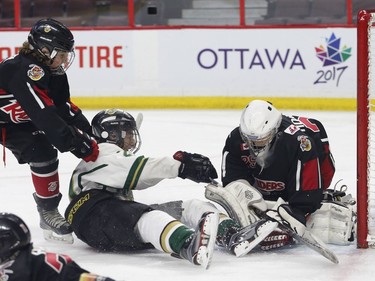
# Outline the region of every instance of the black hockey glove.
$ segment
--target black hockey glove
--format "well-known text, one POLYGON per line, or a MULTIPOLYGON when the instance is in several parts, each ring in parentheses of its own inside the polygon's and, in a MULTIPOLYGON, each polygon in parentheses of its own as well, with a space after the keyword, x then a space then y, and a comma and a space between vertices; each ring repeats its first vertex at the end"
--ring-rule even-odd
POLYGON ((214 179, 218 177, 215 167, 212 164, 208 157, 198 154, 194 154, 182 151, 177 151, 173 156, 173 158, 181 162, 179 169, 178 177, 185 179, 187 178, 197 183, 202 182, 209 183, 212 181, 209 179, 214 179))
POLYGON ((91 161, 95 161, 97 159, 99 152, 98 146, 95 140, 94 140, 87 134, 74 127, 70 127, 71 130, 74 136, 69 150, 78 158, 80 158, 87 162, 91 161))

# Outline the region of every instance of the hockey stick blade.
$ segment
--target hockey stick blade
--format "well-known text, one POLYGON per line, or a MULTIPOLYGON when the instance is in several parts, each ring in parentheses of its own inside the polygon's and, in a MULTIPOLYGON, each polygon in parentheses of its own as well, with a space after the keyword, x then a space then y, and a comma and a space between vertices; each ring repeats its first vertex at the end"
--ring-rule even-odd
POLYGON ((336 255, 329 249, 327 247, 324 242, 323 242, 312 234, 312 233, 305 229, 305 233, 301 236, 299 235, 290 228, 289 227, 284 225, 279 222, 279 228, 284 231, 286 232, 297 241, 305 245, 316 252, 323 256, 332 262, 336 264, 340 263, 336 255))
POLYGON ((142 124, 143 120, 143 115, 142 113, 138 113, 137 117, 136 118, 136 125, 138 130, 139 130, 142 124))

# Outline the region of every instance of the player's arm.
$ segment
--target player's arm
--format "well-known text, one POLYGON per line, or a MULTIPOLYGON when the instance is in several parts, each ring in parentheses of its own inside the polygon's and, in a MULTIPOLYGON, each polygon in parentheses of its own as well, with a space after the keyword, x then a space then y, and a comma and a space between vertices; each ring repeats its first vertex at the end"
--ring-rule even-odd
POLYGON ((59 115, 53 101, 48 95, 48 90, 42 80, 37 82, 27 79, 26 80, 16 83, 12 80, 12 89, 14 89, 14 95, 24 111, 38 129, 37 133, 41 133, 45 134, 49 141, 61 152, 71 151, 76 157, 91 161, 96 159, 98 152, 96 144, 88 135, 78 130, 73 126, 69 126, 59 115))
POLYGON ((246 180, 249 184, 253 184, 253 179, 249 168, 252 164, 255 165, 255 160, 253 164, 251 161, 250 153, 246 144, 242 140, 239 133, 238 128, 235 128, 229 135, 226 140, 225 145, 222 152, 221 175, 222 183, 224 187, 234 181, 239 180, 246 180))
POLYGON ((291 175, 292 178, 289 183, 295 183, 294 186, 288 187, 290 194, 288 202, 292 209, 296 209, 299 212, 305 215, 309 214, 315 211, 320 207, 323 191, 323 185, 317 149, 314 140, 307 136, 302 136, 299 138, 298 151, 295 171, 295 175, 291 175))
MULTIPOLYGON (((215 168, 212 164, 208 157, 200 154, 182 151, 178 151, 172 157, 150 158, 144 158, 143 161, 140 161, 136 168, 132 168, 133 171, 137 171, 138 175, 134 173, 131 180, 126 181, 130 183, 136 183, 135 187, 129 185, 129 189, 145 189, 158 183, 163 179, 179 177, 183 179, 188 179, 198 183, 203 182, 207 183, 217 178, 217 173, 215 168)), ((132 173, 129 174, 131 177, 132 173)))
POLYGON ((56 107, 59 115, 67 124, 75 127, 91 135, 91 127, 89 122, 85 116, 82 113, 81 109, 72 102, 70 98, 70 92, 68 80, 66 74, 62 75, 56 75, 50 77, 49 90, 49 94, 53 100, 56 107))

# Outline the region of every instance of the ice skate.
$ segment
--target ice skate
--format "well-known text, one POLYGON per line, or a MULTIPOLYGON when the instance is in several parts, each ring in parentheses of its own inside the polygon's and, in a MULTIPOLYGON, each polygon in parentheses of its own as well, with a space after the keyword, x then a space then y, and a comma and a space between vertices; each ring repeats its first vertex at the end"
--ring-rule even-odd
POLYGON ((205 213, 200 220, 195 232, 185 243, 180 252, 180 256, 185 259, 196 265, 200 265, 207 269, 209 267, 212 257, 214 249, 218 226, 219 220, 219 215, 216 213, 205 213))
POLYGON ((75 241, 73 239, 71 226, 70 226, 59 212, 57 207, 53 208, 49 208, 52 201, 54 201, 53 204, 58 203, 61 198, 61 193, 58 197, 49 199, 44 199, 40 198, 34 193, 33 195, 36 202, 40 218, 40 226, 43 230, 44 237, 47 241, 51 241, 71 244, 75 241))
POLYGON ((278 227, 278 223, 273 221, 265 220, 260 220, 250 225, 243 228, 231 235, 226 247, 238 257, 244 256, 248 253, 253 249, 271 233, 278 227))

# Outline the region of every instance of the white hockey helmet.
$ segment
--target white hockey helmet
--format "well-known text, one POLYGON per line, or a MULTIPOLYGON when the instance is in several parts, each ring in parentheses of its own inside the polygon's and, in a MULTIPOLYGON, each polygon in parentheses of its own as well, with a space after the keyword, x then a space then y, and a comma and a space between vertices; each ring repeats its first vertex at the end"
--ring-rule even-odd
POLYGON ((267 153, 281 123, 282 118, 282 114, 270 103, 262 100, 252 100, 243 111, 241 116, 239 129, 242 138, 245 143, 247 143, 252 153, 257 157, 264 153, 267 153))

